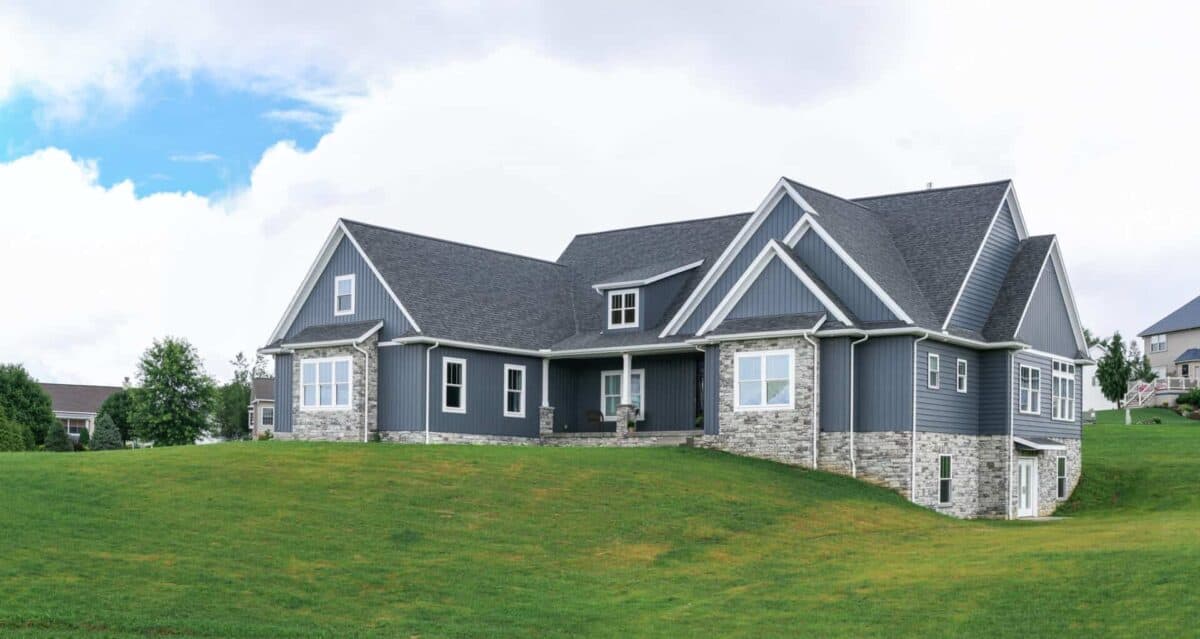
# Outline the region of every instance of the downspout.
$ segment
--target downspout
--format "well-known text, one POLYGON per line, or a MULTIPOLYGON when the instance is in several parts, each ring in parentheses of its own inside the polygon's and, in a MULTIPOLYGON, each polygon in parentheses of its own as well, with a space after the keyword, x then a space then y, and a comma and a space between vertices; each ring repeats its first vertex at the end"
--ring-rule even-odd
POLYGON ((1013 495, 1013 478, 1014 420, 1014 399, 1019 401, 1019 381, 1016 377, 1017 370, 1015 363, 1016 351, 1011 351, 1010 356, 1007 385, 1008 390, 1007 405, 1009 416, 1008 470, 1007 484, 1006 517, 1010 521, 1013 517, 1012 509, 1013 495), (1011 392, 1015 385, 1018 390, 1015 398, 1011 392))
POLYGON ((364 378, 363 382, 364 390, 364 420, 363 443, 369 442, 369 391, 370 365, 369 352, 359 346, 359 342, 355 342, 350 345, 364 355, 364 378))
POLYGON ((816 471, 818 464, 818 433, 819 429, 818 416, 818 407, 820 394, 818 388, 819 384, 818 359, 818 345, 811 337, 811 333, 805 333, 801 336, 809 343, 813 350, 813 392, 812 411, 813 415, 812 422, 812 469, 816 471))
POLYGON ((911 449, 910 501, 915 503, 916 465, 917 414, 917 395, 919 351, 918 344, 929 338, 929 334, 924 334, 913 342, 913 359, 912 414, 911 449))
POLYGON ((425 417, 424 421, 425 435, 425 444, 430 444, 430 407, 431 401, 429 395, 431 388, 430 365, 432 351, 440 346, 440 342, 435 341, 427 350, 426 355, 425 388, 425 417))
POLYGON ((855 389, 856 385, 855 381, 855 346, 866 341, 870 338, 869 334, 863 333, 862 338, 850 343, 850 386, 849 433, 850 460, 851 464, 852 477, 857 478, 857 468, 855 450, 855 389))

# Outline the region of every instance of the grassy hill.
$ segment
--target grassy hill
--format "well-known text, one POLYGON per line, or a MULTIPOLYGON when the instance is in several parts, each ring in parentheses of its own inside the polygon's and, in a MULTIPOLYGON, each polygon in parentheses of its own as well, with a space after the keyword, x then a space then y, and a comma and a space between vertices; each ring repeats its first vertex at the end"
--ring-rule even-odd
POLYGON ((1200 627, 1200 499, 1200 427, 1192 425, 1126 426, 1100 424, 1085 431, 1085 479, 1066 509, 1072 518, 1053 523, 955 521, 913 506, 894 494, 836 476, 692 449, 577 449, 320 444, 268 442, 71 455, 0 453, 0 636, 29 636, 620 636, 923 636, 1195 635, 1200 627))

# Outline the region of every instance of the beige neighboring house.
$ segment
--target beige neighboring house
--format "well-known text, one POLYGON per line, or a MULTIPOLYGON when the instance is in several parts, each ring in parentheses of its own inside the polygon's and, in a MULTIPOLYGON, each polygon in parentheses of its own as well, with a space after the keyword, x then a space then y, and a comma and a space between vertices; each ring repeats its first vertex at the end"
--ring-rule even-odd
POLYGON ((1149 359, 1151 367, 1158 377, 1154 382, 1132 384, 1126 403, 1135 406, 1170 404, 1179 394, 1200 386, 1200 295, 1140 333, 1139 337, 1143 338, 1143 351, 1149 359))
POLYGON ((41 387, 51 398, 52 410, 72 438, 76 440, 85 429, 90 435, 94 434, 95 420, 101 405, 108 397, 121 390, 121 387, 68 384, 40 383, 41 387))
POLYGON ((274 431, 275 423, 275 399, 274 378, 254 378, 251 385, 251 399, 249 407, 249 427, 252 437, 257 438, 262 431, 274 431))

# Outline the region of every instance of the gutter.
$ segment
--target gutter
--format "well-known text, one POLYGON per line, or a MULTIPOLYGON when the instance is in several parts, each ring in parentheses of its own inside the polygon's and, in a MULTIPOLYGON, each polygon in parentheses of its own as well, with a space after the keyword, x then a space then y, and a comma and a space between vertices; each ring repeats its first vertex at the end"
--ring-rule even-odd
POLYGON ((919 353, 918 344, 928 338, 928 335, 924 335, 915 340, 913 344, 912 413, 911 450, 910 500, 916 504, 915 494, 916 478, 916 451, 917 429, 917 390, 918 378, 917 374, 919 358, 919 353))
POLYGON ((980 350, 1008 350, 1017 348, 1026 349, 1030 346, 1022 342, 1013 341, 995 342, 984 342, 968 338, 959 337, 927 329, 903 327, 869 330, 857 329, 836 329, 818 332, 818 337, 853 336, 867 334, 873 336, 895 336, 899 335, 924 336, 936 341, 970 347, 980 350))

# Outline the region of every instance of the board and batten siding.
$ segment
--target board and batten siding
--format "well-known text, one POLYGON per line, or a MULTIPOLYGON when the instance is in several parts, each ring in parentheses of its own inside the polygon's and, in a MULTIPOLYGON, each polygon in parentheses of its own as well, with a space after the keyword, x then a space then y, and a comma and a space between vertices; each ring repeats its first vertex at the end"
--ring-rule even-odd
POLYGON ((505 354, 469 350, 443 346, 432 350, 430 365, 430 387, 426 397, 430 404, 430 431, 466 434, 536 437, 539 433, 539 408, 541 401, 541 359, 505 354), (444 412, 442 398, 443 360, 448 357, 466 360, 466 413, 444 412), (525 412, 523 417, 504 417, 504 364, 523 365, 526 373, 525 412))
POLYGON ((286 331, 285 338, 290 337, 311 326, 354 323, 370 320, 383 320, 384 324, 380 334, 380 341, 390 340, 410 331, 410 326, 399 307, 348 238, 343 237, 293 321, 286 331), (334 315, 334 282, 337 276, 355 274, 355 313, 346 315, 334 315))
POLYGON ((1023 321, 1017 333, 1017 338, 1038 350, 1074 359, 1079 351, 1069 314, 1053 261, 1047 260, 1037 286, 1032 295, 1023 321))
POLYGON ((979 431, 982 374, 979 353, 970 349, 929 340, 918 343, 916 394, 917 429, 921 431, 951 434, 976 435, 979 431), (928 388, 929 354, 939 355, 939 383, 937 389, 928 388), (957 389, 957 365, 959 358, 967 362, 967 391, 961 394, 957 389))
POLYGON ((292 432, 293 424, 293 355, 285 353, 274 354, 275 376, 274 382, 275 404, 275 424, 274 429, 279 432, 292 432))
POLYGON ((816 232, 808 231, 800 239, 792 251, 829 288, 856 318, 866 321, 888 321, 898 319, 886 306, 816 232))
MULTIPOLYGON (((695 428, 697 415, 696 397, 698 373, 704 373, 701 353, 694 354, 633 357, 632 368, 645 370, 643 418, 637 425, 639 431, 685 430, 695 428)), ((595 359, 555 360, 551 362, 550 397, 555 410, 555 432, 615 431, 615 422, 603 422, 598 425, 587 420, 589 411, 601 412, 601 373, 605 371, 621 371, 622 365, 621 358, 599 358, 595 359)))
POLYGON ((1075 419, 1071 422, 1052 419, 1052 360, 1044 356, 1027 352, 1017 352, 1014 357, 1015 361, 1012 369, 1011 388, 1011 403, 1013 414, 1013 432, 1014 436, 1035 437, 1051 437, 1080 439, 1082 431, 1081 413, 1082 395, 1082 366, 1076 366, 1075 381, 1075 419), (1040 413, 1035 415, 1021 413, 1019 409, 1020 396, 1019 391, 1021 365, 1036 367, 1040 372, 1040 384, 1041 390, 1040 413))
POLYGON ((1011 404, 1009 400, 1009 386, 1008 381, 1011 377, 1010 368, 1012 355, 1010 351, 984 351, 979 354, 980 364, 980 371, 978 376, 980 393, 979 408, 979 435, 1002 435, 1008 433, 1011 404))
POLYGON ((779 258, 775 257, 768 264, 730 312, 727 318, 731 319, 825 312, 825 307, 807 287, 779 258))
POLYGON ((676 302, 684 285, 696 276, 697 271, 693 269, 653 283, 642 288, 642 305, 644 310, 640 319, 645 329, 656 328, 670 319, 669 311, 673 311, 677 306, 676 302))
MULTIPOLYGON (((912 338, 907 336, 872 338, 853 347, 855 363, 854 414, 855 430, 859 432, 875 432, 909 430, 912 424, 912 338)), ((839 338, 820 339, 820 403, 819 418, 822 432, 846 432, 850 417, 850 346, 853 338, 839 338)))
POLYGON ((426 346, 418 344, 401 345, 378 348, 378 428, 383 431, 424 430, 424 396, 425 356, 426 346))
POLYGON ((950 319, 950 325, 973 331, 981 331, 988 319, 992 308, 1018 248, 1019 238, 1015 223, 1006 202, 1000 210, 986 238, 974 267, 963 288, 953 315, 950 319))
POLYGON ((706 435, 716 435, 720 433, 719 418, 719 404, 720 378, 719 374, 720 356, 720 345, 709 345, 704 348, 704 431, 706 435))
POLYGON ((849 358, 849 350, 850 338, 838 337, 836 338, 820 338, 819 343, 820 352, 819 397, 820 404, 819 417, 821 430, 828 432, 844 432, 848 431, 850 386, 848 382, 850 373, 849 358))

